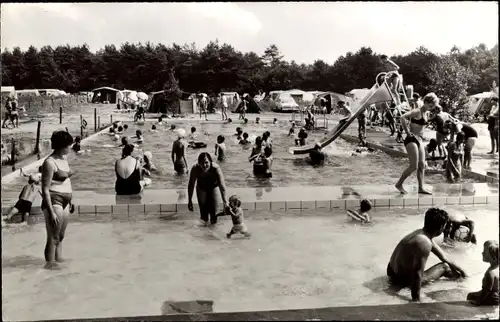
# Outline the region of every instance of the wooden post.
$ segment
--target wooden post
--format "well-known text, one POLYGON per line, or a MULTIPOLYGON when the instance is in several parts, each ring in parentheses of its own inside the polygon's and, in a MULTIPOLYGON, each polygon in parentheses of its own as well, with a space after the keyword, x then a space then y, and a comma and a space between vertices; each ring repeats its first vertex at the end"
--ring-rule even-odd
POLYGON ((94 132, 97 132, 97 108, 94 108, 94 132))
POLYGON ((61 104, 59 111, 59 114, 60 124, 62 124, 62 117, 63 109, 61 104))
POLYGON ((36 142, 35 148, 34 150, 34 154, 38 154, 39 156, 40 150, 40 144, 41 126, 42 121, 38 121, 37 127, 36 142))
POLYGON ((100 124, 101 126, 100 121, 100 116, 98 116, 98 128, 100 131, 100 124))
POLYGON ((83 117, 84 116, 80 115, 80 138, 83 139, 83 117))
POLYGON ((113 117, 114 116, 110 115, 110 125, 114 124, 113 123, 113 117))
POLYGON ((13 138, 11 138, 11 155, 12 171, 14 171, 16 170, 15 165, 15 158, 16 154, 15 149, 15 139, 13 138))

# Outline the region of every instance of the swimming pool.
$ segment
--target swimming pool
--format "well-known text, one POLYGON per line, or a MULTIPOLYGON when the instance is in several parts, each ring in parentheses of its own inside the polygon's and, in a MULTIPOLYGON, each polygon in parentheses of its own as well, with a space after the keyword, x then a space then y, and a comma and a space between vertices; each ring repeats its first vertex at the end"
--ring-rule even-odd
MULTIPOLYGON (((3 317, 7 320, 28 320, 150 315, 160 314, 163 301, 214 300, 214 312, 262 310, 407 303, 411 297, 409 288, 396 293, 387 293, 386 266, 395 245, 407 233, 422 226, 424 210, 406 209, 380 209, 373 213, 374 222, 373 226, 361 226, 348 220, 344 212, 262 212, 246 214, 246 223, 253 235, 250 239, 226 239, 225 234, 231 228, 230 219, 222 219, 214 229, 198 227, 196 223, 197 213, 182 213, 174 220, 155 218, 139 221, 120 221, 82 222, 75 218, 70 222, 63 252, 68 259, 61 271, 44 271, 43 249, 45 242, 45 229, 43 224, 10 227, 2 230, 3 317), (62 304, 54 309, 55 302, 62 304)), ((497 239, 499 232, 498 205, 446 207, 450 211, 462 211, 477 223, 478 246, 462 246, 444 250, 464 268, 470 277, 460 282, 439 281, 422 289, 422 301, 443 301, 464 300, 467 292, 479 290, 487 265, 481 261, 482 243, 488 239, 497 239)), ((438 261, 432 254, 427 263, 429 267, 438 261)))
MULTIPOLYGON (((175 123, 177 128, 182 127, 188 132, 193 125, 197 128, 198 138, 207 144, 207 149, 188 149, 187 154, 188 165, 192 166, 200 152, 207 151, 213 155, 216 138, 220 133, 226 137, 226 160, 220 163, 228 187, 255 187, 312 185, 381 184, 394 184, 408 164, 407 158, 394 158, 381 151, 354 156, 351 155, 358 146, 339 139, 323 150, 330 156, 323 167, 312 167, 306 163, 307 156, 294 156, 288 153, 289 147, 294 145, 294 137, 288 137, 289 122, 282 121, 275 125, 270 124, 248 125, 212 123, 205 123, 197 121, 184 121, 175 123), (252 173, 252 165, 247 159, 251 151, 251 144, 245 149, 236 143, 235 130, 239 125, 251 136, 262 135, 266 130, 270 131, 273 144, 273 179, 256 179, 252 173)), ((117 148, 118 143, 105 133, 97 140, 93 140, 83 147, 92 151, 83 155, 69 154, 69 160, 72 168, 77 173, 72 179, 74 190, 114 191, 114 183, 116 179, 114 171, 114 161, 121 156, 121 148, 117 148)), ((187 186, 188 176, 179 176, 175 174, 171 160, 171 146, 176 137, 175 132, 169 130, 170 125, 162 125, 157 132, 151 132, 151 122, 141 126, 130 123, 127 135, 134 135, 137 128, 143 131, 145 140, 141 147, 145 151, 152 151, 154 164, 161 170, 161 174, 153 174, 151 189, 173 189, 187 186)), ((26 183, 20 178, 16 181, 2 186, 2 190, 17 191, 26 183)), ((426 176, 426 182, 432 183, 445 181, 442 174, 431 174, 426 176)), ((322 138, 325 134, 324 130, 310 133, 309 142, 322 138)), ((408 179, 407 184, 416 184, 416 174, 408 179)))

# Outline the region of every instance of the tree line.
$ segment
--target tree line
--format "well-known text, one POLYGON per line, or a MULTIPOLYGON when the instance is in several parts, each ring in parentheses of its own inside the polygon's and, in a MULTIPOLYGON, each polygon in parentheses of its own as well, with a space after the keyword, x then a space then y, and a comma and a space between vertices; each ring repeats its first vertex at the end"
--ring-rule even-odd
MULTIPOLYGON (((312 64, 299 64, 294 61, 285 61, 277 45, 270 45, 261 56, 254 52, 240 52, 227 43, 221 44, 216 39, 199 51, 194 44, 166 46, 162 44, 124 43, 119 49, 112 45, 107 45, 93 54, 86 44, 78 46, 45 46, 39 49, 32 46, 23 52, 19 47, 2 51, 2 86, 14 86, 18 89, 43 88, 58 88, 70 93, 88 91, 105 85, 119 89, 131 89, 147 93, 177 87, 186 92, 204 92, 211 95, 225 90, 254 95, 260 90, 267 91, 296 88, 307 90, 334 91, 342 94, 355 88, 370 88, 374 83, 376 74, 385 70, 378 54, 368 47, 362 47, 356 53, 348 52, 331 64, 319 59, 312 64)), ((434 90, 450 108, 462 105, 467 95, 489 90, 492 82, 498 79, 498 44, 490 49, 484 44, 462 51, 455 46, 447 54, 441 55, 433 53, 424 47, 420 47, 409 54, 390 57, 399 66, 406 84, 413 84, 415 91, 422 94, 434 90)))

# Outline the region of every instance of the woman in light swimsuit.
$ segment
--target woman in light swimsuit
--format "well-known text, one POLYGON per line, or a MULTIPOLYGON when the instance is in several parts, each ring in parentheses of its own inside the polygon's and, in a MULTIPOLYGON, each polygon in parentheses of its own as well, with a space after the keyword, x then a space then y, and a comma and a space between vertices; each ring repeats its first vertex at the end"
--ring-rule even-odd
POLYGON ((47 234, 47 240, 45 250, 45 257, 46 263, 45 268, 51 269, 59 267, 56 262, 62 262, 62 242, 68 222, 68 218, 72 196, 72 187, 70 178, 72 174, 66 157, 70 151, 73 140, 72 136, 66 131, 57 131, 52 134, 51 141, 53 152, 50 156, 45 159, 42 168, 42 209, 44 214, 47 234))
POLYGON ((177 130, 178 139, 173 142, 171 154, 172 163, 174 164, 174 169, 177 174, 183 174, 187 172, 186 149, 186 145, 184 141, 185 133, 184 129, 177 130))
POLYGON ((428 194, 432 194, 424 189, 424 172, 426 160, 425 157, 425 147, 422 140, 423 131, 428 121, 426 114, 429 110, 433 109, 439 102, 438 97, 433 93, 428 93, 423 100, 424 103, 422 107, 414 109, 404 114, 401 118, 401 122, 407 137, 404 140, 404 145, 408 155, 410 164, 408 168, 404 171, 395 186, 401 193, 406 194, 407 192, 403 187, 404 181, 417 169, 417 176, 419 193, 428 194), (407 124, 407 119, 410 119, 410 125, 407 124))
POLYGON ((198 162, 192 168, 190 174, 188 186, 188 209, 193 212, 192 198, 196 182, 196 191, 200 212, 200 220, 206 225, 209 219, 212 224, 216 223, 217 219, 216 215, 218 212, 218 206, 216 189, 219 188, 220 193, 223 204, 223 208, 226 209, 227 204, 226 195, 226 188, 223 174, 219 166, 213 162, 210 154, 206 152, 202 152, 198 158, 198 162))
POLYGON ((136 195, 142 192, 143 188, 145 184, 142 178, 142 167, 140 163, 137 159, 132 156, 132 152, 134 151, 134 146, 130 144, 123 146, 122 154, 122 158, 116 161, 115 166, 116 179, 115 186, 115 190, 117 195, 136 195))

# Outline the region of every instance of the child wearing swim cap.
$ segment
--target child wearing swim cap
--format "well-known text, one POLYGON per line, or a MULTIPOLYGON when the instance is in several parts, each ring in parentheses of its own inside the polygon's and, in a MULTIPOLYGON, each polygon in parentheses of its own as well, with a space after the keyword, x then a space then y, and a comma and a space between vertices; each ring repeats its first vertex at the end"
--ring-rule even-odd
POLYGON ((490 264, 490 266, 485 273, 482 282, 482 288, 480 291, 469 293, 467 296, 467 300, 474 304, 479 306, 494 305, 499 306, 499 250, 498 241, 493 240, 489 240, 484 243, 483 247, 482 258, 484 262, 490 264))

